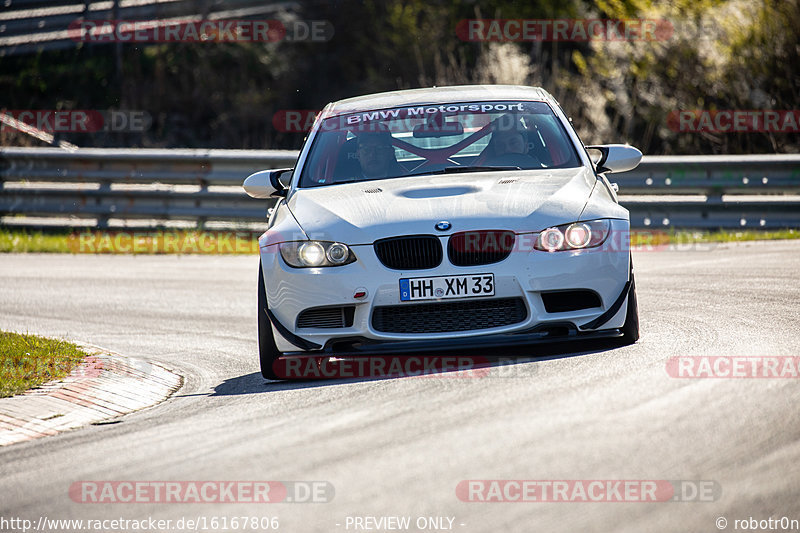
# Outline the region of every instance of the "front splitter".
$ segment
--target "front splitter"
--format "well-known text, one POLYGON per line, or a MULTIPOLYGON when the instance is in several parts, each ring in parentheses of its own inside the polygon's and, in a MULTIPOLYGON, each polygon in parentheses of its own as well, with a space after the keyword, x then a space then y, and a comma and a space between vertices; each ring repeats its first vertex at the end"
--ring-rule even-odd
POLYGON ((574 326, 570 328, 563 324, 548 324, 546 329, 541 326, 537 327, 537 331, 522 332, 513 334, 498 334, 472 337, 441 339, 426 341, 383 341, 361 337, 351 337, 332 339, 320 350, 284 352, 284 356, 353 356, 422 353, 427 352, 436 353, 467 349, 494 348, 579 341, 621 338, 623 335, 619 329, 614 329, 584 332, 575 331, 574 326), (563 330, 568 332, 561 334, 553 334, 553 331, 563 330))

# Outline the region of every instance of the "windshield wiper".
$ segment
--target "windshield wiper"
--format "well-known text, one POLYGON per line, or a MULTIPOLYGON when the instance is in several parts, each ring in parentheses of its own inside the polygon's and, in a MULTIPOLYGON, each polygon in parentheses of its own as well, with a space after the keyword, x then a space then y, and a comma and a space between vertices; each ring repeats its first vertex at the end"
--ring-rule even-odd
POLYGON ((431 174, 439 174, 460 173, 475 172, 498 171, 506 171, 521 170, 521 168, 517 166, 449 166, 441 169, 423 172, 412 175, 431 174))
POLYGON ((337 180, 330 184, 341 184, 371 181, 385 179, 407 177, 432 174, 464 173, 471 172, 506 171, 523 170, 517 166, 449 166, 441 169, 397 176, 390 176, 378 178, 350 178, 342 180, 337 180))
POLYGON ((477 172, 488 171, 519 170, 522 169, 518 166, 451 166, 443 169, 443 173, 477 172))
POLYGON ((357 183, 374 181, 378 180, 389 179, 397 177, 406 177, 403 175, 399 176, 391 176, 371 178, 363 177, 359 177, 343 179, 338 179, 326 185, 333 185, 353 183, 357 183))

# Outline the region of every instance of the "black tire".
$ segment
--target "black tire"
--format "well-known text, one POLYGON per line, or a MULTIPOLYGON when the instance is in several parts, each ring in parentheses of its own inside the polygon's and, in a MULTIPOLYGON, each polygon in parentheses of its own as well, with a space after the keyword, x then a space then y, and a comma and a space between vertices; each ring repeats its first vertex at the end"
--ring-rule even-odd
POLYGON ((639 340, 639 325, 638 306, 636 294, 635 281, 633 271, 631 271, 631 283, 628 295, 626 313, 626 319, 621 331, 623 334, 621 341, 623 345, 628 345, 633 344, 639 340))
POLYGON ((267 312, 267 301, 264 280, 263 270, 260 263, 259 268, 258 293, 258 340, 259 356, 261 373, 264 378, 273 380, 282 379, 275 373, 274 364, 282 355, 275 343, 271 324, 267 312))

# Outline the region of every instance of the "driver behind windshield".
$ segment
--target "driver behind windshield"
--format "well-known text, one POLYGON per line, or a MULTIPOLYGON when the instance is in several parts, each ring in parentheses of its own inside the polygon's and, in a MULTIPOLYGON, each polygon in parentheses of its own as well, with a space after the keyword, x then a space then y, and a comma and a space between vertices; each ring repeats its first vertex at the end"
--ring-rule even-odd
POLYGON ((516 130, 502 130, 494 132, 492 139, 495 144, 495 155, 512 154, 527 154, 528 149, 527 142, 523 133, 516 130))
POLYGON ((362 132, 357 137, 357 156, 363 176, 370 179, 400 176, 407 172, 401 167, 396 160, 391 134, 387 131, 379 132, 362 132))
POLYGON ((507 115, 495 121, 492 128, 493 133, 489 143, 487 155, 489 164, 518 166, 522 168, 538 168, 542 166, 537 157, 529 153, 528 131, 517 117, 507 115))

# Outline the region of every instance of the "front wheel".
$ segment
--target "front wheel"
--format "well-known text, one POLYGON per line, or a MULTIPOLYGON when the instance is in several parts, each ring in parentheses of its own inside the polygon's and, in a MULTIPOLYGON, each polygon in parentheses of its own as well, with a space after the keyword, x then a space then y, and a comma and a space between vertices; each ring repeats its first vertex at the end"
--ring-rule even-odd
POLYGON ((276 380, 281 378, 275 373, 274 364, 282 355, 275 343, 271 324, 267 312, 267 302, 263 271, 260 263, 259 268, 258 293, 258 342, 260 366, 262 376, 267 379, 276 380))
POLYGON ((634 344, 639 338, 639 325, 638 308, 634 276, 631 270, 631 283, 628 295, 626 313, 626 319, 621 331, 623 335, 622 340, 622 344, 627 345, 634 344))

